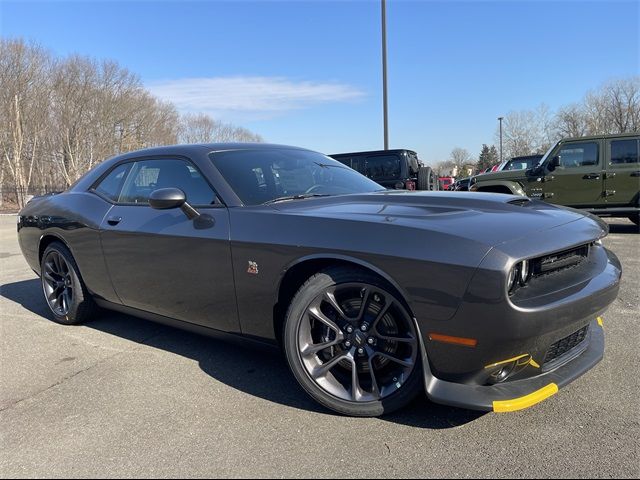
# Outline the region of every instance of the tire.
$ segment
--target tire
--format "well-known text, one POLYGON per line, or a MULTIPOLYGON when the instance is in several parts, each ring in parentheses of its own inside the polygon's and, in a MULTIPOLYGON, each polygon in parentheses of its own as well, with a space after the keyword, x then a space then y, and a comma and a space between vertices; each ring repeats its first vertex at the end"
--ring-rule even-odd
POLYGON ((432 190, 435 191, 439 191, 440 189, 439 183, 438 181, 438 177, 435 172, 432 171, 431 180, 432 190))
POLYGON ((372 417, 390 413, 405 406, 424 390, 419 343, 413 319, 395 289, 374 275, 355 267, 332 267, 314 275, 301 287, 290 304, 285 321, 283 339, 285 354, 292 373, 304 390, 321 405, 340 414, 362 417, 372 417))
POLYGON ((432 190, 433 186, 432 185, 432 169, 429 167, 420 167, 418 171, 418 177, 417 175, 418 185, 418 190, 432 190))
POLYGON ((93 299, 89 293, 82 279, 77 265, 71 253, 65 245, 60 242, 53 242, 46 248, 41 261, 41 283, 46 302, 53 315, 54 320, 58 323, 66 325, 76 325, 87 321, 95 314, 97 307, 93 299))

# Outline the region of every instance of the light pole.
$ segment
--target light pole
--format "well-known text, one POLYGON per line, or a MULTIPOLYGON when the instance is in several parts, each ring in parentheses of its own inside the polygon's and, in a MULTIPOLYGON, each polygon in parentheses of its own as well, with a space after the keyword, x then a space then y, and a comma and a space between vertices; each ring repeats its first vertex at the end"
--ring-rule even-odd
POLYGON ((502 117, 498 117, 499 123, 499 128, 500 134, 499 132, 500 138, 500 163, 502 163, 503 159, 503 135, 502 122, 504 117, 500 116, 502 117))
POLYGON ((381 0, 382 35, 382 58, 383 80, 383 115, 384 137, 384 150, 388 150, 389 146, 388 135, 388 116, 387 93, 387 57, 386 34, 386 0, 381 0))

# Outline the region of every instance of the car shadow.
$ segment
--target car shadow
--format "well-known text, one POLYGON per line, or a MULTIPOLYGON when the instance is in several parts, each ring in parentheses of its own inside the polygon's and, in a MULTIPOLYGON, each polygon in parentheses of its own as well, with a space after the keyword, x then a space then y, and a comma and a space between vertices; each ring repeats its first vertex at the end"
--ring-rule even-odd
MULTIPOLYGON (((200 368, 211 377, 233 388, 265 400, 295 408, 328 415, 336 415, 311 400, 293 378, 283 357, 275 351, 258 350, 195 334, 112 311, 102 311, 95 319, 84 326, 137 343, 146 345, 197 361, 200 368)), ((422 396, 400 411, 381 418, 385 421, 427 429, 446 429, 465 425, 481 417, 485 413, 433 404, 422 396)), ((19 304, 39 317, 52 321, 37 278, 3 285, 0 289, 0 296, 19 304)))

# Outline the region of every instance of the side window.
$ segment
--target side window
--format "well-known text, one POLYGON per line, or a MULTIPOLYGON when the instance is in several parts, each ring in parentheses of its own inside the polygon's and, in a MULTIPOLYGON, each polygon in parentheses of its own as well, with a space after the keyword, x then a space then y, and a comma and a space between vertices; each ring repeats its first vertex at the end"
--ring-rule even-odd
POLYGON ((147 204, 150 195, 154 190, 162 188, 179 188, 184 192, 188 203, 197 206, 206 206, 215 203, 215 193, 196 168, 186 161, 175 159, 168 159, 164 160, 146 160, 135 162, 125 183, 118 201, 120 203, 147 204))
POLYGON ((617 140, 611 141, 611 157, 610 164, 613 165, 639 163, 638 148, 638 139, 631 139, 629 140, 617 140))
POLYGON ((94 189, 98 193, 114 202, 117 202, 123 185, 129 171, 133 163, 126 163, 118 166, 111 171, 94 189))
POLYGON ((577 143, 564 145, 558 154, 560 157, 560 166, 568 169, 589 166, 595 166, 599 165, 598 156, 598 144, 594 142, 590 143, 577 143))
POLYGON ((364 157, 352 157, 350 160, 350 167, 355 170, 362 174, 365 174, 366 169, 364 157))

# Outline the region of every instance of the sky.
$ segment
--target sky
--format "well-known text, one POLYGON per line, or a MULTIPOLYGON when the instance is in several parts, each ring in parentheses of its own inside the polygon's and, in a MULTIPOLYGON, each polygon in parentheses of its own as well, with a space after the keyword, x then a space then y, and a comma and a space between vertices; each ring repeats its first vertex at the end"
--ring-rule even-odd
MULTIPOLYGON (((374 0, 330 1, 62 1, 0 0, 0 37, 33 40, 60 57, 76 53, 100 59, 111 59, 135 73, 152 93, 175 104, 180 112, 202 112, 253 130, 270 142, 301 146, 328 153, 379 149, 383 147, 380 1, 374 0)), ((586 92, 609 80, 640 74, 640 0, 628 1, 428 1, 387 0, 389 128, 390 147, 415 149, 427 164, 446 160, 454 147, 466 148, 476 157, 483 143, 494 144, 498 117, 512 111, 531 109, 543 103, 554 109, 582 99, 586 92)))

